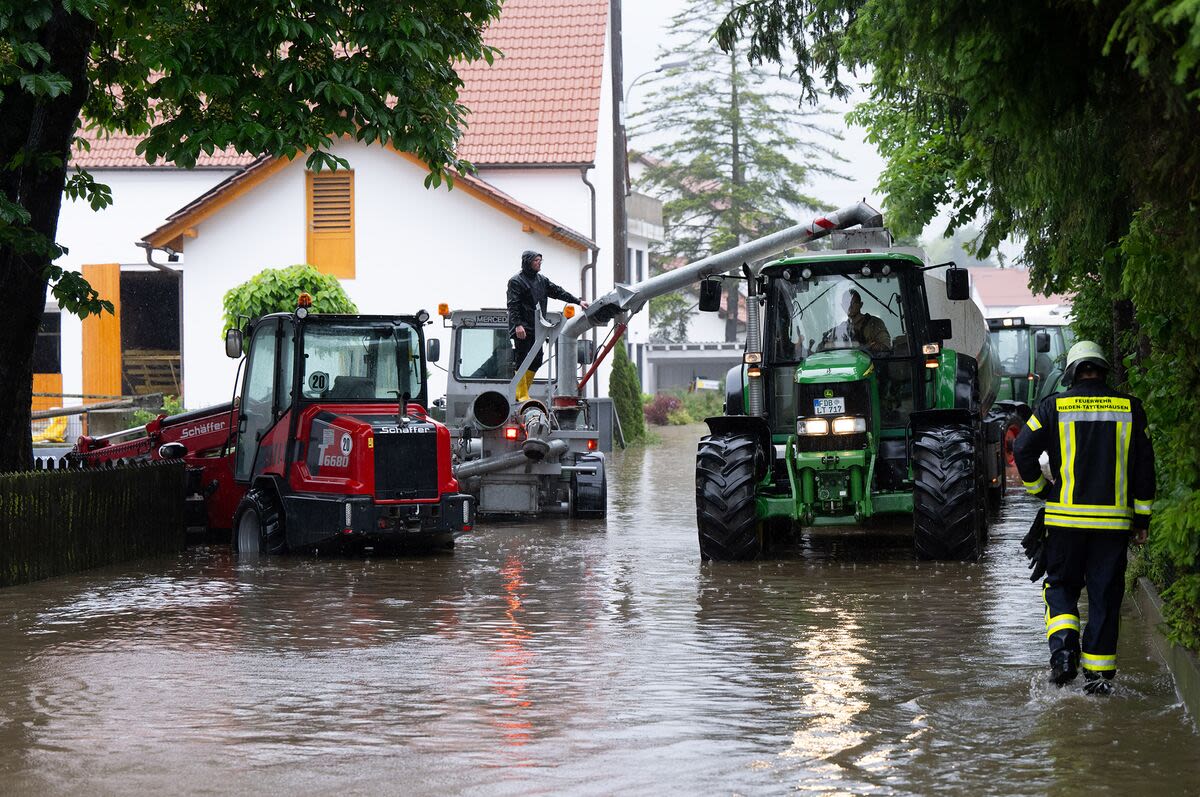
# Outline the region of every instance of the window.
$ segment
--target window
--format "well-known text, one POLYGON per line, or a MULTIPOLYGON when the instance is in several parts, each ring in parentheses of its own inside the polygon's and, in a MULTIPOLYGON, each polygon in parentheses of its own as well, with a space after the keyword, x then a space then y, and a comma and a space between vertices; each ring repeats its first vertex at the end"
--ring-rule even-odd
POLYGON ((304 374, 301 390, 306 399, 394 401, 404 393, 414 400, 422 394, 421 357, 417 333, 408 325, 377 324, 373 325, 330 324, 309 326, 304 330, 303 345, 304 374))
POLYGON ((321 271, 340 278, 351 279, 355 278, 354 173, 350 169, 318 173, 306 171, 307 239, 307 261, 321 271))
POLYGON ((34 353, 33 366, 33 373, 61 373, 61 312, 44 312, 39 330, 34 353))
POLYGON ((461 380, 485 380, 510 381, 514 375, 515 363, 514 349, 506 328, 473 327, 460 329, 457 351, 456 376, 461 380))
POLYGON ((644 280, 644 251, 639 249, 640 250, 636 250, 636 279, 639 283, 644 280))

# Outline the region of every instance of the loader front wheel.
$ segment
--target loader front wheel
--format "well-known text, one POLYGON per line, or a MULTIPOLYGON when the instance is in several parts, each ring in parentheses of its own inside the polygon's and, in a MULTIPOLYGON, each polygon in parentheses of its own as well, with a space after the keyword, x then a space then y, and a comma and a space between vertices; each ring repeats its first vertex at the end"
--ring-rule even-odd
POLYGON ((234 553, 242 555, 278 554, 286 551, 286 539, 283 526, 282 513, 273 492, 267 489, 256 487, 249 490, 240 502, 234 518, 232 544, 234 553))
POLYGON ((731 561, 750 560, 759 556, 764 547, 756 514, 755 487, 764 456, 757 438, 751 435, 721 434, 703 436, 698 446, 696 469, 696 499, 698 535, 701 558, 706 561, 731 561))
POLYGON ((971 426, 964 424, 949 424, 945 426, 919 430, 912 443, 914 480, 914 539, 916 555, 921 559, 975 561, 982 551, 986 518, 986 503, 980 493, 980 479, 977 473, 976 439, 971 426))

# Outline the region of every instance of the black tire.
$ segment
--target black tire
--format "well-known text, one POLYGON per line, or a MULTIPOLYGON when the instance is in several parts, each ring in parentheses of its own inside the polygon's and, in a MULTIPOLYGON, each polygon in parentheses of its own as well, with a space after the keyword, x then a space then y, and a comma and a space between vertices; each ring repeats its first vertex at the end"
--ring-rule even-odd
POLYGON ((249 490, 240 502, 234 517, 231 542, 234 553, 247 555, 278 554, 285 552, 287 547, 282 515, 278 502, 270 490, 256 487, 249 490))
POLYGON ((980 492, 980 476, 976 472, 977 465, 976 436, 971 426, 963 423, 920 430, 913 440, 914 502, 914 540, 916 554, 920 559, 974 561, 981 555, 986 523, 986 506, 980 492))
POLYGON ((593 474, 572 473, 570 488, 572 492, 571 515, 576 518, 605 518, 607 513, 607 481, 604 456, 600 454, 588 454, 576 458, 576 464, 595 464, 598 470, 593 474))
POLYGON ((738 561, 755 559, 763 552, 763 542, 760 526, 756 514, 755 487, 764 456, 756 437, 751 435, 725 434, 704 436, 698 446, 696 469, 696 491, 697 525, 701 558, 707 561, 738 561))

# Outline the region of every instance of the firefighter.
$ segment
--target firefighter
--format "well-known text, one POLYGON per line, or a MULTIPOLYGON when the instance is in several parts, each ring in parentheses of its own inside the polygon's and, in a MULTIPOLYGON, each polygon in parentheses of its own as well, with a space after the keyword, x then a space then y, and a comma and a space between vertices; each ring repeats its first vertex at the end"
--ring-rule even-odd
MULTIPOLYGON (((579 305, 586 310, 589 305, 540 274, 542 254, 527 249, 521 256, 521 270, 508 281, 507 294, 508 323, 510 335, 515 343, 517 365, 523 361, 534 344, 535 336, 535 307, 540 307, 542 314, 546 314, 548 297, 579 305)), ((543 363, 543 352, 539 351, 518 384, 516 391, 516 401, 527 402, 536 371, 543 363)))
POLYGON ((1081 662, 1088 694, 1109 694, 1116 671, 1116 651, 1128 545, 1145 543, 1155 494, 1154 457, 1143 407, 1139 400, 1111 389, 1105 383, 1110 364, 1098 343, 1080 340, 1068 352, 1064 380, 1070 388, 1041 400, 1014 444, 1014 459, 1027 491, 1046 502, 1044 520, 1046 535, 1043 546, 1045 626, 1050 652, 1051 681, 1061 687, 1074 679, 1081 662), (1083 586, 1088 588, 1088 623, 1081 633, 1077 603, 1083 586), (1043 451, 1049 456, 1051 480, 1047 480, 1038 462, 1043 451))

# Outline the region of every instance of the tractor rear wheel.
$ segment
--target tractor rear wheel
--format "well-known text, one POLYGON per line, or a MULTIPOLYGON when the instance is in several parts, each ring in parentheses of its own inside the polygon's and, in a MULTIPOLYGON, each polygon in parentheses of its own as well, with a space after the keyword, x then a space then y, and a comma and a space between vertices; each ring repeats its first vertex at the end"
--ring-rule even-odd
POLYGON ((951 424, 919 431, 913 441, 914 501, 914 540, 917 557, 924 559, 974 561, 981 555, 986 524, 986 508, 984 497, 980 495, 980 478, 977 472, 976 436, 971 426, 966 424, 951 424))
POLYGON ((724 434, 703 436, 698 446, 696 469, 696 495, 697 523, 700 552, 703 560, 731 561, 755 559, 763 551, 763 544, 756 512, 755 487, 764 456, 757 439, 753 435, 724 434))
POLYGON ((274 495, 270 490, 256 487, 249 490, 240 502, 234 518, 232 540, 232 546, 235 553, 248 555, 269 554, 278 554, 286 551, 286 539, 283 526, 282 514, 274 495))

